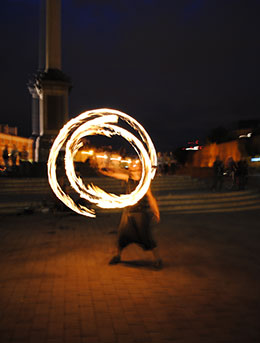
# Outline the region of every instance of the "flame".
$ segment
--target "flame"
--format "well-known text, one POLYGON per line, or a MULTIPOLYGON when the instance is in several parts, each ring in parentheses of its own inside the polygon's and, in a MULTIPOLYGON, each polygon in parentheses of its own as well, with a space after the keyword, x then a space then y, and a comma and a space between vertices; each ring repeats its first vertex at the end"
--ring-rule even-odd
MULTIPOLYGON (((61 188, 57 180, 56 169, 56 163, 59 151, 66 142, 65 155, 64 159, 66 174, 73 189, 83 198, 101 208, 121 208, 135 204, 145 195, 149 188, 151 181, 155 175, 157 163, 157 155, 153 144, 148 134, 142 126, 135 119, 124 113, 116 110, 108 109, 99 109, 95 110, 87 111, 72 119, 61 129, 50 150, 48 162, 48 177, 50 185, 55 194, 64 204, 77 213, 86 216, 95 217, 95 211, 84 206, 76 204, 69 195, 65 194, 61 188), (108 193, 93 184, 89 184, 85 186, 81 178, 76 175, 74 164, 74 157, 82 146, 81 137, 96 135, 97 134, 110 137, 114 135, 118 135, 126 139, 132 146, 136 152, 141 163, 142 171, 141 177, 137 186, 130 194, 124 194, 116 195, 112 193, 108 193), (117 125, 119 118, 123 120, 135 130, 141 138, 141 141, 135 135, 123 128, 117 125)), ((109 158, 105 153, 95 156, 104 159, 109 158)), ((126 162, 131 164, 131 159, 127 159, 126 162)), ((120 156, 117 160, 121 160, 120 156)))

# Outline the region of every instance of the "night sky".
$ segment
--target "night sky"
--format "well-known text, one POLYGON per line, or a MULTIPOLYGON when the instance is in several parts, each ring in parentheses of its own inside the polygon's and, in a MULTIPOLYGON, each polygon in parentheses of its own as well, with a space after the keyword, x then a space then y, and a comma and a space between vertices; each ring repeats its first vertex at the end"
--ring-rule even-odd
MULTIPOLYGON (((113 108, 126 112, 142 123, 149 133, 158 150, 170 150, 196 139, 203 140, 210 129, 221 125, 226 126, 234 125, 238 120, 260 118, 260 74, 259 70, 260 56, 259 38, 260 30, 260 0, 254 0, 116 0, 62 0, 62 70, 71 77, 73 84, 69 100, 70 118, 86 110, 103 107, 113 108)), ((30 77, 38 68, 40 0, 2 0, 0 10, 1 60, 1 82, 0 123, 6 123, 12 126, 18 126, 18 134, 27 137, 31 135, 31 97, 27 89, 27 83, 30 77)))

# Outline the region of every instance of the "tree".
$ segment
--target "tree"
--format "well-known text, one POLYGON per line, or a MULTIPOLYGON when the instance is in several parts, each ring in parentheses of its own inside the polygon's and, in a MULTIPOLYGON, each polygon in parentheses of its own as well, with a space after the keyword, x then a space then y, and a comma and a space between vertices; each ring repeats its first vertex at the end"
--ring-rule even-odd
POLYGON ((221 126, 217 127, 212 129, 207 137, 207 141, 210 143, 222 143, 227 141, 231 139, 231 136, 229 132, 225 127, 221 126))

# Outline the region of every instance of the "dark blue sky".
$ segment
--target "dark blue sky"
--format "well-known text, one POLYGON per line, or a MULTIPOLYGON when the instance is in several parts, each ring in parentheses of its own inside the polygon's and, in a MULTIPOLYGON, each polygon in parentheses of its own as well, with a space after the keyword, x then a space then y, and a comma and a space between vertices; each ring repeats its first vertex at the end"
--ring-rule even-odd
MULTIPOLYGON (((260 50, 259 43, 260 25, 259 16, 260 0, 220 0, 216 1, 198 0, 62 0, 62 9, 63 35, 62 39, 63 55, 62 59, 63 71, 72 78, 73 86, 70 96, 70 117, 75 116, 85 110, 102 107, 109 107, 121 110, 133 116, 144 125, 159 150, 169 150, 188 141, 204 137, 211 128, 221 125, 230 125, 240 119, 260 118, 260 99, 259 72, 260 50)), ((30 76, 38 69, 38 56, 39 14, 40 0, 2 0, 0 13, 1 63, 1 87, 0 122, 18 126, 19 135, 29 136, 31 131, 30 113, 31 109, 31 100, 26 84, 30 76)))

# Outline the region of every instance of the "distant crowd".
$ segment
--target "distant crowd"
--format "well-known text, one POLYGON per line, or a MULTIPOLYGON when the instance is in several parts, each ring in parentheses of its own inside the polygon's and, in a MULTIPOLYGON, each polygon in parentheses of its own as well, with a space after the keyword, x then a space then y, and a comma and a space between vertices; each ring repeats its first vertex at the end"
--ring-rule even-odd
MULTIPOLYGON (((235 189, 242 190, 246 187, 248 179, 248 165, 245 159, 235 162, 231 156, 224 163, 218 155, 213 165, 213 178, 211 186, 211 191, 221 191, 224 185, 226 189, 234 190, 235 189)), ((15 145, 15 143, 10 150, 6 144, 2 152, 2 157, 3 163, 0 167, 0 175, 17 176, 28 176, 33 172, 32 165, 29 161, 29 154, 24 145, 20 152, 15 145)), ((135 159, 128 158, 123 150, 118 152, 114 152, 110 149, 96 150, 92 149, 84 151, 87 158, 83 164, 88 164, 90 168, 86 171, 98 169, 107 168, 108 164, 113 164, 118 163, 122 166, 126 165, 125 168, 129 168, 129 163, 135 165, 135 159)), ((181 166, 174 156, 172 152, 157 152, 157 176, 169 175, 173 175, 181 166)))
POLYGON ((160 175, 175 174, 176 171, 179 165, 177 161, 174 157, 172 152, 167 152, 161 153, 163 152, 158 152, 157 154, 157 158, 158 170, 157 175, 160 175))
POLYGON ((17 173, 20 168, 20 171, 25 172, 27 167, 27 165, 29 162, 29 154, 24 145, 22 149, 23 150, 19 151, 18 150, 15 144, 14 144, 11 150, 9 151, 8 147, 6 144, 2 152, 2 158, 4 163, 5 164, 1 166, 1 171, 5 173, 11 172, 16 173, 17 173))
POLYGON ((246 160, 242 159, 236 163, 231 156, 229 157, 225 165, 222 160, 217 156, 214 162, 213 167, 214 176, 213 177, 213 181, 211 189, 214 191, 221 191, 225 177, 229 180, 228 184, 229 184, 228 188, 231 190, 244 190, 247 184, 248 178, 248 164, 246 160))

